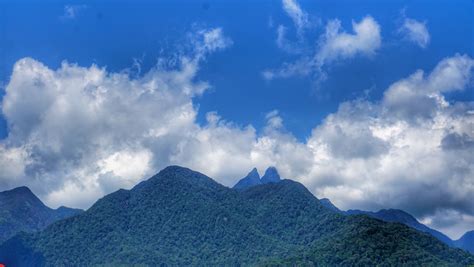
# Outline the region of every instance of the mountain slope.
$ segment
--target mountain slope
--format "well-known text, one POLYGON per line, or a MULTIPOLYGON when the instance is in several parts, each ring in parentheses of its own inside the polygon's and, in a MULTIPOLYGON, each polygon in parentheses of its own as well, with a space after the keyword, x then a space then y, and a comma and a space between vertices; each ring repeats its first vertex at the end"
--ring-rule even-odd
POLYGON ((417 230, 423 232, 428 233, 435 237, 439 240, 446 244, 451 246, 453 245, 452 241, 449 237, 438 231, 428 227, 417 220, 410 214, 402 210, 394 209, 383 209, 377 212, 364 211, 360 210, 349 210, 345 212, 349 215, 360 214, 364 214, 388 222, 396 222, 404 224, 417 230))
POLYGON ((320 198, 320 203, 325 207, 335 212, 342 213, 344 212, 338 209, 340 208, 338 208, 327 198, 322 198, 321 200, 320 198))
POLYGON ((261 179, 262 184, 271 183, 277 183, 282 180, 281 179, 279 174, 276 168, 274 167, 268 167, 261 179))
MULTIPOLYGON (((0 248, 0 262, 15 266, 35 265, 72 266, 111 264, 178 265, 205 265, 209 266, 263 264, 274 259, 286 259, 299 255, 329 248, 343 248, 355 252, 363 250, 366 255, 359 259, 376 261, 382 258, 387 262, 394 262, 405 253, 417 256, 416 261, 440 265, 462 263, 474 263, 474 259, 468 254, 457 249, 451 249, 430 236, 415 231, 401 224, 390 224, 364 216, 345 216, 325 208, 303 185, 289 180, 254 186, 244 190, 235 190, 224 187, 205 175, 181 167, 174 166, 166 168, 152 178, 139 184, 130 190, 120 190, 99 200, 87 211, 77 216, 60 221, 37 233, 17 236, 4 243, 0 248), (375 250, 365 251, 363 247, 353 247, 357 242, 371 243, 375 250), (407 240, 395 246, 388 242, 394 240, 407 240), (391 244, 385 249, 385 242, 391 244)), ((321 260, 326 259, 328 254, 350 260, 344 251, 321 254, 321 260)), ((359 264, 363 261, 350 258, 352 264, 359 264)), ((415 264, 414 256, 407 261, 415 264)))
POLYGON ((472 264, 473 257, 461 250, 450 248, 430 235, 421 233, 402 224, 377 221, 364 215, 346 216, 349 223, 344 224, 335 234, 324 238, 317 242, 309 249, 284 259, 276 259, 266 262, 264 266, 466 266, 472 264))
POLYGON ((256 168, 253 169, 253 170, 248 173, 245 177, 238 181, 238 183, 234 185, 233 189, 243 189, 258 185, 262 184, 261 179, 260 181, 260 176, 256 168))
POLYGON ((461 248, 465 250, 470 252, 470 253, 474 254, 474 230, 472 231, 466 232, 461 238, 455 241, 453 241, 455 247, 461 248))
POLYGON ((50 224, 61 219, 73 216, 83 211, 81 210, 62 207, 55 210, 48 207, 41 202, 41 200, 34 195, 28 187, 19 187, 11 190, 0 192, 0 243, 13 236, 21 231, 30 232, 41 230, 50 224))

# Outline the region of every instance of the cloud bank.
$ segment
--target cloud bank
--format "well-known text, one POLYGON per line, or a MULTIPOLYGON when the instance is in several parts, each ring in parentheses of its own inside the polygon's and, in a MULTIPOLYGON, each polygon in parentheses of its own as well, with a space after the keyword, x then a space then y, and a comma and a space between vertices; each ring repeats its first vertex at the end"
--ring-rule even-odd
POLYGON ((199 126, 195 124, 196 110, 192 102, 193 96, 199 95, 209 87, 207 83, 194 80, 200 64, 208 54, 224 48, 232 43, 224 36, 220 28, 199 31, 192 36, 191 41, 194 48, 190 55, 181 55, 179 62, 174 68, 165 67, 170 62, 162 61, 142 77, 132 78, 126 73, 113 73, 94 65, 87 68, 64 62, 59 69, 53 70, 32 58, 24 58, 15 63, 2 105, 2 112, 8 122, 9 132, 7 138, 0 143, 0 169, 5 170, 0 173, 0 187, 6 188, 23 184, 28 185, 45 198, 47 203, 56 206, 63 204, 74 206, 86 207, 99 197, 120 187, 128 187, 172 162, 172 158, 181 152, 180 147, 185 140, 192 139, 199 126))
MULTIPOLYGON (((378 102, 356 99, 341 104, 336 112, 327 116, 322 124, 315 126, 307 141, 299 141, 285 129, 283 118, 275 111, 268 112, 264 129, 259 133, 250 125, 237 125, 222 118, 215 112, 208 113, 204 125, 197 122, 198 109, 192 99, 209 89, 209 84, 196 78, 199 67, 210 54, 226 48, 232 44, 220 28, 197 31, 189 40, 194 48, 190 54, 180 55, 178 63, 170 67, 165 60, 140 77, 131 77, 125 72, 114 73, 98 66, 83 67, 65 62, 55 70, 31 58, 20 59, 15 65, 1 107, 9 128, 9 136, 0 142, 0 188, 5 189, 21 185, 28 185, 51 206, 67 205, 86 208, 98 198, 119 188, 129 188, 170 164, 183 165, 207 174, 229 187, 255 166, 261 171, 269 165, 275 165, 283 176, 302 182, 318 197, 328 197, 341 208, 376 209, 390 207, 403 209, 453 236, 462 234, 474 218, 474 102, 448 102, 443 94, 471 88, 474 60, 465 54, 442 59, 431 72, 418 71, 392 84, 378 102), (446 221, 450 217, 454 222, 447 232, 446 221)), ((327 31, 322 57, 328 61, 343 57, 374 53, 377 27, 373 19, 368 17, 354 24, 354 34, 342 32, 336 21, 327 31), (350 48, 341 48, 340 43, 351 43, 350 48)))

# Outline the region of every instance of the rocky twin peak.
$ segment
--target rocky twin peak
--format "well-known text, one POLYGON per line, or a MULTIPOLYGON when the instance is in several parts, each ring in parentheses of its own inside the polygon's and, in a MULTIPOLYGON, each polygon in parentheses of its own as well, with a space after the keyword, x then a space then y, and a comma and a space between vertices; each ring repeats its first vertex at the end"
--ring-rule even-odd
POLYGON ((269 167, 265 172, 265 173, 260 179, 260 176, 256 168, 253 168, 245 177, 238 181, 238 183, 232 188, 237 189, 244 189, 258 185, 263 184, 272 183, 276 183, 280 181, 281 181, 280 175, 275 167, 269 167))

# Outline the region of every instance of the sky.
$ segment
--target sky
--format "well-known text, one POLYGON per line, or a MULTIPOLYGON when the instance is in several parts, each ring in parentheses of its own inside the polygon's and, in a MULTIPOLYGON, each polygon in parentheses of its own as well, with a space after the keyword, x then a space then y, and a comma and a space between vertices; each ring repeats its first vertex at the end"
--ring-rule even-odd
POLYGON ((276 166, 283 177, 300 181, 319 198, 327 197, 340 209, 366 209, 399 208, 411 213, 424 223, 455 238, 474 228, 474 7, 473 1, 357 1, 278 0, 266 1, 48 1, 3 0, 0 6, 0 191, 27 184, 48 205, 87 208, 99 198, 120 188, 129 188, 171 164, 182 165, 204 173, 230 187, 255 166, 261 173, 269 166, 276 166))

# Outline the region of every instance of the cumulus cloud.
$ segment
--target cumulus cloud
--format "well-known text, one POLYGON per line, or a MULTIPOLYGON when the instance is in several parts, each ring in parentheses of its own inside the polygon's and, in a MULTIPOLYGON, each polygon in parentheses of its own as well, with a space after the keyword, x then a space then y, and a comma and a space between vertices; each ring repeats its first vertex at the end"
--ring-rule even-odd
MULTIPOLYGON (((374 103, 365 99, 356 99, 341 104, 336 112, 327 116, 321 124, 316 126, 307 140, 301 142, 285 129, 283 117, 276 111, 270 111, 265 117, 266 125, 261 132, 250 125, 242 126, 226 120, 215 112, 207 113, 205 123, 199 124, 196 119, 198 111, 193 102, 193 97, 201 94, 209 87, 208 83, 195 79, 201 63, 210 53, 227 47, 232 42, 223 36, 222 30, 211 29, 197 32, 191 42, 195 48, 190 55, 182 55, 174 69, 159 64, 140 77, 133 78, 122 72, 114 73, 98 66, 84 67, 64 62, 60 68, 54 70, 33 59, 27 58, 19 60, 15 65, 2 102, 2 111, 9 125, 9 136, 0 143, 0 185, 3 189, 27 184, 51 206, 63 205, 87 207, 99 197, 121 187, 128 188, 170 164, 183 165, 207 174, 226 185, 231 186, 255 166, 261 171, 269 165, 277 166, 283 177, 295 179, 303 183, 318 197, 328 197, 342 209, 355 208, 375 210, 388 207, 404 209, 438 229, 443 227, 441 217, 451 214, 453 218, 467 219, 474 217, 474 156, 471 150, 474 137, 474 102, 448 102, 443 94, 455 90, 471 90, 474 59, 464 54, 444 59, 427 75, 421 70, 389 86, 381 100, 374 103), (412 99, 419 100, 415 106, 412 99)), ((468 223, 459 223, 449 233, 454 236, 466 230, 468 223)))
POLYGON ((429 75, 425 77, 424 71, 419 70, 409 77, 401 80, 391 85, 384 95, 384 106, 391 111, 392 114, 404 117, 408 120, 415 120, 419 118, 430 118, 436 115, 440 107, 449 105, 441 95, 441 93, 453 91, 462 90, 472 81, 471 75, 474 64, 472 59, 467 56, 457 56, 442 60, 429 75))
POLYGON ((329 20, 325 27, 324 33, 320 35, 315 48, 307 49, 304 33, 304 28, 309 28, 312 24, 307 13, 303 11, 296 1, 292 0, 283 0, 283 9, 293 21, 297 31, 298 41, 292 42, 286 38, 287 27, 280 25, 277 28, 277 36, 276 41, 277 47, 286 52, 292 54, 301 54, 299 58, 292 62, 284 62, 279 68, 263 70, 262 75, 265 80, 271 80, 277 78, 287 78, 293 76, 306 76, 312 74, 318 76, 319 81, 326 79, 326 74, 324 69, 325 65, 338 61, 352 58, 358 56, 373 56, 381 45, 381 32, 380 25, 370 16, 366 16, 358 22, 352 20, 352 33, 345 32, 341 25, 341 21, 337 19, 329 20))
POLYGON ((430 41, 430 35, 425 22, 421 22, 413 19, 408 18, 404 18, 403 24, 400 27, 398 31, 408 40, 416 44, 422 48, 426 48, 430 41))
POLYGON ((381 30, 379 24, 371 16, 367 16, 358 22, 352 21, 353 33, 347 33, 342 29, 340 20, 335 19, 328 22, 325 28, 325 33, 321 35, 316 49, 312 55, 305 55, 293 62, 286 62, 279 68, 272 70, 266 70, 262 73, 264 78, 268 80, 276 78, 285 78, 297 75, 304 76, 311 74, 318 75, 320 80, 325 79, 326 74, 324 70, 324 66, 333 62, 352 58, 358 56, 373 56, 381 45, 381 30))
POLYGON ((194 50, 192 54, 180 57, 179 63, 173 68, 164 67, 163 61, 141 77, 133 78, 124 73, 113 73, 94 65, 87 68, 64 62, 56 71, 31 58, 20 59, 15 65, 3 99, 2 111, 9 125, 8 139, 2 141, 0 161, 2 171, 0 179, 3 188, 26 184, 45 197, 46 202, 54 206, 61 204, 85 207, 101 195, 119 187, 129 187, 161 167, 171 163, 172 154, 178 152, 180 142, 185 139, 186 133, 194 132, 197 126, 195 122, 196 110, 192 102, 193 96, 201 94, 208 86, 207 82, 194 81, 200 62, 210 53, 230 46, 230 40, 224 36, 220 28, 198 31, 191 40, 194 50), (161 156, 163 151, 170 154, 161 156))
POLYGON ((321 43, 321 47, 316 56, 317 65, 322 65, 333 60, 350 58, 359 54, 362 55, 369 56, 374 55, 376 51, 381 45, 381 40, 380 27, 376 21, 368 15, 359 22, 352 21, 353 33, 347 33, 341 30, 341 23, 338 19, 329 21, 326 27, 326 31, 321 43))
MULTIPOLYGON (((357 207, 374 210, 386 207, 402 208, 421 218, 429 218, 435 228, 440 216, 450 210, 469 216, 474 216, 474 156, 471 151, 471 143, 474 136, 474 104, 470 102, 461 102, 449 103, 442 94, 451 90, 464 90, 471 85, 474 60, 468 56, 457 55, 442 60, 430 74, 425 75, 420 71, 391 85, 379 103, 374 103, 361 99, 341 104, 337 112, 328 116, 324 122, 313 130, 313 134, 306 144, 313 149, 315 160, 311 169, 302 179, 318 196, 328 197, 342 208, 352 208, 357 207), (450 80, 442 85, 435 81, 450 80)), ((459 227, 452 227, 450 234, 460 233, 467 229, 459 223, 459 227)))

